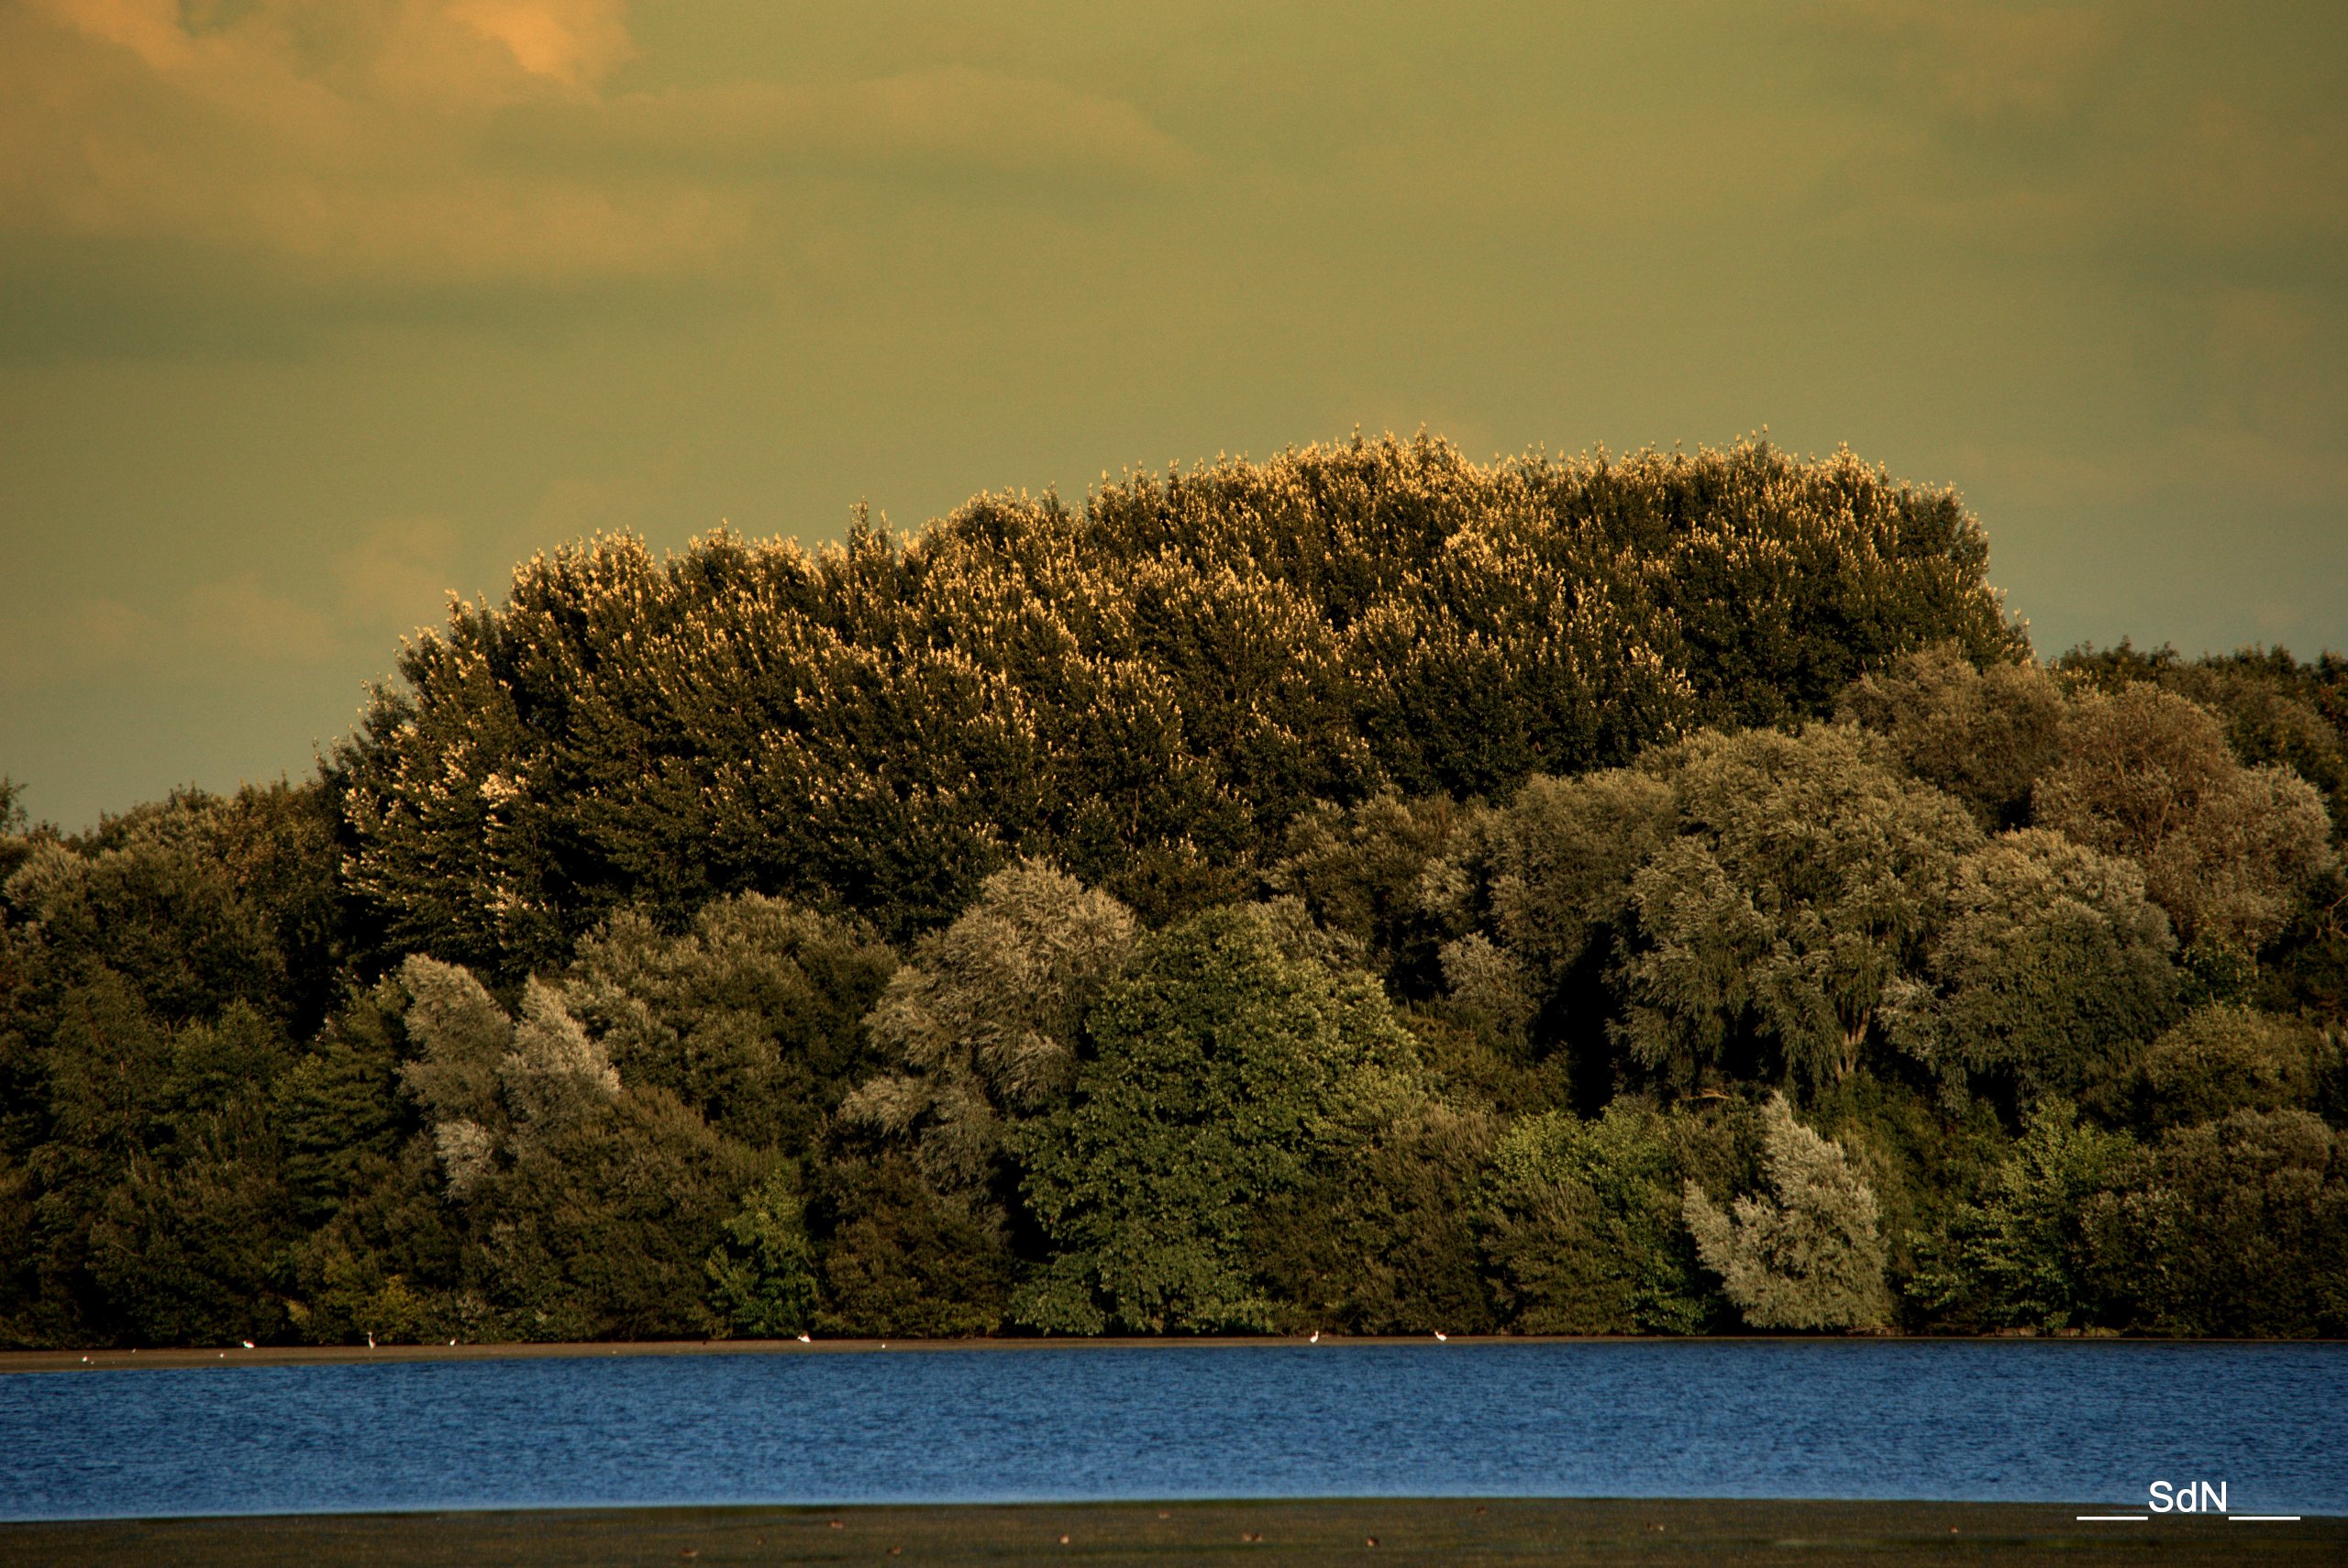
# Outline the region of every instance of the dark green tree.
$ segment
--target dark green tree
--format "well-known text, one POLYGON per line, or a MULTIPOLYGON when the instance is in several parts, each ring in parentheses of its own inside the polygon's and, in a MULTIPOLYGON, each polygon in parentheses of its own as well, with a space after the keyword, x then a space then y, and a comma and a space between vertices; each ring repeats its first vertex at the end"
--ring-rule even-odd
POLYGON ((1978 1078, 2010 1107, 2043 1092, 2072 1098, 2123 1071, 2137 1044, 2161 1030, 2174 1016, 2177 986, 2167 920, 2143 895, 2142 875, 2133 864, 2088 849, 2049 831, 2032 829, 2004 834, 1959 860, 1948 895, 1947 914, 1918 977, 1893 984, 1886 1010, 1891 1039, 1953 1084, 1978 1078))
POLYGON ((633 539, 602 539, 525 564, 503 604, 455 608, 446 628, 415 641, 332 767, 364 938, 382 955, 426 950, 508 981, 567 959, 573 938, 631 904, 674 930, 716 894, 754 890, 867 916, 893 939, 943 923, 991 872, 1019 855, 1046 855, 1156 922, 1248 892, 1284 828, 1320 801, 1357 804, 1389 784, 1407 797, 1502 795, 1528 776, 1626 763, 1647 742, 1699 725, 1768 723, 1826 712, 1848 682, 1911 649, 1954 641, 1969 659, 1999 659, 2021 646, 1984 575, 1986 539, 1953 494, 1899 484, 1846 455, 1800 462, 1769 447, 1475 465, 1440 440, 1382 438, 1104 484, 1077 512, 1052 497, 981 496, 907 541, 862 525, 823 554, 714 536, 662 563, 633 539))
POLYGON ((560 988, 570 1010, 596 1038, 626 1081, 669 1088, 733 1140, 798 1158, 813 1148, 826 1117, 850 1088, 880 1065, 863 1022, 898 965, 895 955, 865 928, 756 894, 716 900, 695 915, 688 931, 670 936, 640 911, 623 911, 583 941, 560 988))
POLYGON ((1901 655, 1888 669, 1861 677, 1838 698, 1837 716, 1884 734, 1910 774, 1965 801, 1986 831, 2028 826, 2032 792, 2036 780, 2061 759, 2067 707, 2062 688, 2048 672, 2032 663, 1999 660, 1979 667, 1956 646, 1942 646, 1901 655))
POLYGON ((2084 1213, 2098 1286, 2113 1301, 2121 1326, 2147 1332, 2186 1336, 2335 1336, 2348 1331, 2348 1171, 2343 1171, 2339 1133, 2305 1110, 2243 1110, 2210 1123, 2171 1130, 2138 1159, 2123 1182, 2090 1199, 2084 1213))
POLYGON ((1988 1173, 1977 1192, 1958 1205, 1937 1232, 1923 1243, 1909 1292, 1937 1325, 1976 1332, 2015 1328, 2054 1331, 2091 1326, 2102 1318, 2104 1300, 2085 1222, 2085 1208, 2097 1194, 2119 1179, 2136 1152, 2130 1138, 2085 1124, 2069 1103, 2051 1099, 2037 1104, 2009 1155, 1988 1173))
POLYGON ((1689 1333, 1704 1327, 1712 1314, 1712 1292, 1699 1274, 1696 1253, 1682 1217, 1682 1172, 1664 1118, 1649 1107, 1621 1099, 1598 1121, 1584 1122, 1561 1110, 1521 1121, 1500 1143, 1486 1188, 1482 1243, 1511 1326, 1523 1332, 1570 1334, 1689 1333))
POLYGON ((1108 990, 1088 1021, 1094 1055, 1079 1067, 1073 1102, 1020 1130, 1027 1200, 1055 1248, 1053 1259, 1022 1292, 1013 1312, 1022 1321, 1055 1332, 1262 1330, 1280 1317, 1248 1247, 1252 1215, 1265 1197, 1308 1185, 1319 1172, 1355 1157, 1376 1130, 1423 1101, 1412 1043, 1372 980, 1336 975, 1310 957, 1291 955, 1273 918, 1259 908, 1213 910, 1143 942, 1125 977, 1108 990))

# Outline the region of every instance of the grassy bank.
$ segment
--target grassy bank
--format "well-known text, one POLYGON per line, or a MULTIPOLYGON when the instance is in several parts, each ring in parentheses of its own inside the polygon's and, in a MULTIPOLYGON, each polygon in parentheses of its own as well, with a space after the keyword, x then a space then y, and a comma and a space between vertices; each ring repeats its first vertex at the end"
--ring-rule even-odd
POLYGON ((1639 1564, 1650 1568, 1728 1562, 2024 1564, 2058 1557, 2066 1563, 2334 1563, 2348 1558, 2348 1518, 2265 1525, 2176 1518, 2133 1525, 2077 1523, 2072 1507, 1858 1502, 1558 1500, 1322 1500, 1275 1502, 804 1508, 649 1509, 294 1517, 0 1525, 0 1562, 59 1565, 170 1562, 183 1568, 303 1568, 324 1562, 392 1568, 455 1564, 533 1568, 595 1564, 764 1564, 877 1562, 942 1564, 1031 1562, 1217 1563, 1257 1558, 1294 1564, 1639 1564))

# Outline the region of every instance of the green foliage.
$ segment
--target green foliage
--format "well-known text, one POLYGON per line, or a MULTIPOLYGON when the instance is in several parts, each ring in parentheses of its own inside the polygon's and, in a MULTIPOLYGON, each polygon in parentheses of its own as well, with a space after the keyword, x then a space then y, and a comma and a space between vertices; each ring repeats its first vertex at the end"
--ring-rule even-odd
POLYGON ((509 1335, 532 1340, 702 1337, 718 1327, 709 1309, 706 1259, 720 1243, 745 1192, 761 1175, 757 1155, 723 1139, 666 1090, 629 1089, 606 1102, 582 1104, 579 1119, 513 1145, 511 1166, 481 1180, 468 1197, 480 1242, 481 1286, 509 1335))
POLYGON ((434 1123, 493 1121, 500 1115, 499 1067, 513 1043, 513 1023, 503 1008, 467 969, 415 955, 400 966, 400 979, 409 997, 404 1022, 416 1053, 401 1066, 404 1085, 434 1123))
POLYGON ((710 1288, 710 1305, 724 1331, 749 1337, 780 1337, 802 1331, 813 1323, 816 1293, 814 1253, 803 1223, 803 1208, 793 1181, 780 1171, 747 1195, 742 1209, 723 1223, 723 1238, 704 1260, 710 1288))
POLYGON ((2163 1027, 2173 1015, 2178 984, 2168 958, 2174 944, 2164 914, 2146 901, 2136 867, 2076 845, 2054 833, 2032 829, 2004 834, 1959 860, 1948 892, 1947 919, 1918 976, 1889 987, 1886 1011, 1890 1037, 1947 1079, 1987 1078, 2010 1104, 2043 1093, 2076 1097, 2088 1085, 2106 1079, 2134 1044, 2163 1027))
POLYGON ((935 1338, 991 1334, 1007 1320, 1017 1271, 1002 1208, 980 1194, 941 1190, 905 1154, 892 1152, 874 1159, 850 1158, 836 1164, 829 1174, 831 1226, 821 1252, 825 1304, 817 1321, 827 1333, 900 1338, 935 1338))
POLYGON ((1814 725, 1793 736, 1771 731, 1702 734, 1641 765, 1673 787, 1682 832, 1631 877, 1635 936, 1622 968, 1626 1004, 1618 1031, 1623 1046, 1643 1066, 1696 1083, 1748 1043, 1767 1053, 1760 1064, 1788 1084, 1839 1081, 1856 1068, 1881 1005, 1943 904, 1957 858, 1978 844, 1978 830, 1954 799, 1900 777, 1877 744, 1848 726, 1814 725))
POLYGON ((1923 1243, 1909 1292, 1944 1326, 1979 1331, 2018 1327, 2054 1331, 2097 1321, 2103 1300, 2083 1215, 2089 1199, 2118 1178, 2136 1152, 2131 1139, 2082 1123, 2074 1106, 2058 1099, 2038 1104, 2009 1155, 1988 1173, 1977 1194, 1957 1207, 1935 1234, 1923 1243))
POLYGON ((1563 1110, 1526 1119, 1512 1128, 1494 1154, 1484 1202, 1483 1243, 1501 1304, 1512 1326, 1523 1332, 1567 1334, 1685 1333, 1700 1331, 1712 1315, 1711 1294, 1698 1276, 1696 1255, 1680 1215, 1682 1170, 1665 1117, 1634 1101, 1618 1101, 1598 1121, 1584 1123, 1563 1110))
POLYGON ((216 1215, 253 1209, 256 1239, 276 1234, 282 1189, 263 1126, 228 1153, 200 1131, 232 1112, 241 1129, 294 1056, 288 1036, 315 1024, 330 992, 336 911, 332 803, 322 788, 249 788, 229 798, 188 791, 105 822, 92 834, 9 836, 11 869, 0 888, 0 1151, 17 1172, 18 1212, 29 1218, 9 1294, 0 1297, 0 1335, 25 1341, 73 1342, 169 1331, 217 1338, 267 1317, 261 1270, 235 1226, 199 1222, 177 1232, 165 1211, 181 1201, 216 1215), (120 1238, 142 1234, 155 1221, 156 1273, 124 1256, 120 1238), (255 1305, 223 1307, 242 1293, 255 1305))
POLYGON ((864 527, 820 556, 714 535, 662 565, 633 539, 604 539, 524 565, 504 605, 456 608, 445 631, 417 639, 335 764, 351 846, 350 884, 388 952, 429 951, 508 977, 562 959, 573 937, 629 903, 674 926, 718 893, 751 889, 847 905, 900 936, 941 922, 1013 853, 1046 854, 1156 921, 1245 892, 1261 844, 1319 801, 1361 801, 1387 783, 1410 795, 1500 793, 1529 775, 1625 762, 1646 741, 1699 723, 1757 723, 1824 712, 1847 681, 1907 650, 1950 639, 1984 659, 2018 645, 1983 577, 1986 540, 1952 494, 1899 485, 1846 455, 1804 463, 1769 447, 1476 466, 1440 440, 1386 438, 1105 484, 1077 513, 1052 498, 981 497, 905 543, 864 527))
POLYGON ((1091 1332, 1111 1325, 1141 1331, 1264 1330, 1278 1317, 1246 1248, 1248 1207, 1356 1155, 1371 1132, 1419 1099, 1412 1043, 1375 986, 1284 951, 1277 923, 1260 909, 1213 910, 1142 943, 1124 978, 1109 989, 1089 1021, 1095 1055, 1079 1067, 1073 1103, 1020 1129, 1027 1201, 1058 1252, 1047 1267, 1024 1289, 1014 1312, 1023 1320, 1053 1332, 1091 1332))
POLYGON ((310 784, 173 795, 73 836, 29 824, 0 778, 0 1343, 744 1334, 1257 1330, 1654 1331, 1882 1326, 1893 1283, 1912 1328, 2343 1332, 2342 1118, 2348 1118, 2348 659, 2079 652, 2042 669, 1983 583, 1984 538, 1950 493, 1898 485, 1846 456, 1799 462, 1771 448, 1473 465, 1440 441, 1383 439, 1108 482, 1083 502, 984 496, 909 539, 865 525, 821 554, 714 536, 661 562, 631 539, 597 539, 525 564, 504 602, 456 609, 310 784))
POLYGON ((1355 1333, 1479 1332, 1494 1329, 1497 1320, 1479 1253, 1475 1194, 1498 1130, 1498 1118, 1430 1100, 1379 1127, 1347 1157, 1308 1176, 1301 1185, 1269 1192, 1256 1200, 1243 1251, 1253 1259, 1280 1328, 1341 1329, 1355 1333))
POLYGON ((2236 1110, 2270 1110, 2313 1108, 2326 1077, 2337 1071, 2341 1052, 2338 1042, 2304 1021, 2276 1016, 2241 1007, 2218 1005, 2199 1009, 2150 1043, 2134 1065, 2125 1109, 2154 1128, 2213 1122, 2236 1110))
POLYGON ((495 1331, 530 1340, 705 1334, 719 1325, 707 1302, 708 1259, 766 1165, 759 1153, 724 1137, 667 1088, 623 1085, 601 1042, 590 1036, 555 988, 534 978, 525 987, 518 1022, 462 967, 413 955, 400 970, 409 999, 403 1024, 417 1053, 402 1067, 406 1088, 423 1112, 449 1198, 465 1209, 464 1285, 478 1292, 495 1331))
POLYGON ((2075 649, 2056 664, 2061 676, 2081 688, 2113 694, 2132 685, 2152 685, 2189 700, 2222 719, 2233 756, 2249 767, 2281 763, 2316 788, 2327 800, 2335 824, 2348 828, 2348 657, 2333 651, 2303 664, 2283 648, 2253 648, 2187 661, 2167 646, 2146 655, 2124 641, 2106 650, 2075 649))
POLYGON ((354 987, 315 1045, 276 1080, 273 1098, 287 1183, 306 1223, 315 1225, 326 1219, 395 1152, 405 1125, 400 1100, 399 1056, 404 1035, 400 1023, 406 998, 398 982, 388 977, 367 990, 354 987))
POLYGON ((297 1298, 288 1306, 305 1339, 316 1343, 354 1343, 369 1336, 386 1343, 491 1335, 500 1331, 478 1293, 464 1288, 466 1213, 447 1201, 437 1154, 429 1137, 411 1137, 390 1156, 371 1156, 354 1164, 348 1195, 327 1220, 300 1242, 293 1263, 297 1298))
POLYGON ((331 1002, 337 866, 331 797, 316 786, 246 788, 229 798, 189 790, 105 822, 84 837, 39 839, 6 883, 5 898, 18 921, 38 926, 50 965, 80 977, 101 966, 120 974, 159 1017, 174 1021, 209 1017, 233 1001, 244 1001, 295 1032, 314 1027, 331 1002))
POLYGON ((1703 1266, 1722 1277, 1723 1292, 1751 1327, 1763 1329, 1857 1330, 1879 1328, 1887 1321, 1886 1253, 1875 1193, 1850 1167, 1844 1148, 1798 1122, 1783 1095, 1773 1095, 1763 1106, 1763 1165, 1768 1194, 1737 1198, 1728 1213, 1721 1210, 1692 1178, 1684 1187, 1683 1213, 1703 1266))
POLYGON ((179 1146, 168 1159, 137 1156, 102 1199, 89 1230, 87 1268, 127 1340, 141 1344, 215 1343, 236 1340, 271 1341, 290 1331, 283 1293, 300 1229, 282 1179, 282 1164, 264 1122, 251 1108, 217 1111, 181 1129, 179 1146))
POLYGON ((1632 874, 1667 844, 1678 826, 1677 793, 1669 784, 1643 771, 1611 769, 1570 779, 1539 776, 1528 779, 1502 810, 1471 815, 1457 838, 1448 869, 1455 900, 1487 922, 1520 971, 1531 999, 1545 1002, 1555 997, 1595 948, 1608 944, 1630 916, 1632 874))
POLYGON ((1285 853, 1267 870, 1266 882, 1277 895, 1298 898, 1317 925, 1349 941, 1396 995, 1423 999, 1435 994, 1441 986, 1439 946, 1451 931, 1441 883, 1429 881, 1461 815, 1447 795, 1406 800, 1390 787, 1348 810, 1318 801, 1289 825, 1283 845, 1285 853))
POLYGON ((561 989, 571 1012, 594 1033, 623 1078, 670 1089, 734 1140, 799 1157, 815 1145, 823 1120, 848 1087, 878 1065, 863 1022, 898 964, 894 953, 861 926, 753 894, 716 900, 700 911, 682 934, 668 935, 641 911, 622 911, 583 941, 561 989))
POLYGON ((2066 707, 2062 688, 2036 664, 1999 661, 1979 668, 1955 646, 1943 646, 1902 655, 1883 671, 1862 676, 1838 699, 1837 716, 1885 735, 1909 774, 1965 801, 1983 827, 1991 832, 2027 825, 2033 783, 2060 759, 2066 707))
POLYGON ((2077 702, 2067 727, 2065 761, 2038 781, 2033 799, 2036 819, 2083 845, 2133 860, 2143 869, 2147 894, 2168 912, 2184 943, 2251 953, 2287 928, 2296 899, 2331 865, 2331 823, 2320 796, 2307 782, 2280 764, 2244 768, 2232 755, 2219 720, 2195 703, 2154 687, 2135 684, 2110 695, 2088 692, 2077 702))
POLYGON ((983 1185, 998 1174, 1003 1121, 1062 1103, 1076 1077, 1080 1022, 1102 991, 1122 972, 1135 938, 1135 923, 1126 907, 1039 861, 1025 861, 995 873, 981 885, 978 900, 952 925, 920 943, 914 960, 893 976, 869 1021, 877 1045, 898 1067, 861 1085, 841 1107, 845 1119, 892 1137, 912 1137, 918 1162, 933 1181, 947 1188, 983 1185))
POLYGON ((2348 1331, 2348 1173, 2337 1132, 2306 1111, 2243 1110, 2211 1123, 2171 1130, 2139 1159, 2124 1183, 2090 1199, 2085 1215, 2098 1284, 2118 1305, 2117 1319, 2124 1327, 2171 1335, 2336 1336, 2348 1331))

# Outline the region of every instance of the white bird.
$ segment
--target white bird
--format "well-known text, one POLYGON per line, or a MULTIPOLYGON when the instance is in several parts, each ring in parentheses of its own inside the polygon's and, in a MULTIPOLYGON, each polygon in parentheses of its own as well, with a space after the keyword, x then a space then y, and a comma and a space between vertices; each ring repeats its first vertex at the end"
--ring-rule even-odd
POLYGON ((802 1333, 797 1336, 798 1342, 808 1343, 812 1342, 811 1335, 805 1333, 802 1333))
POLYGON ((255 1348, 254 1342, 248 1340, 239 1341, 243 1348, 250 1350, 255 1348))
POLYGON ((374 1336, 370 1332, 366 1335, 368 1348, 371 1349, 376 1348, 376 1343, 374 1336))
POLYGON ((1440 1342, 1446 1341, 1448 1336, 1442 1331, 1438 1331, 1434 1332, 1434 1337, 1440 1342))
POLYGON ((1311 1335, 1309 1339, 1309 1343, 1317 1343, 1320 1337, 1320 1331, 1316 1330, 1311 1335))
POLYGON ((449 1345, 452 1347, 455 1346, 458 1342, 456 1339, 453 1338, 448 1342, 449 1345))

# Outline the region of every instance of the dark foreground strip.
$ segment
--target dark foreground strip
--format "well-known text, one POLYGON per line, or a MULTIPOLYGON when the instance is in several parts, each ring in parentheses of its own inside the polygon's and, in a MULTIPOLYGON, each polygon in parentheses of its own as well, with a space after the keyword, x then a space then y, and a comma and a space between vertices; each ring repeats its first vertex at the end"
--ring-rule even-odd
POLYGON ((0 1563, 173 1565, 177 1568, 309 1568, 325 1563, 372 1568, 719 1568, 723 1565, 817 1563, 1486 1564, 1638 1564, 1647 1568, 1720 1563, 2172 1564, 2336 1564, 2348 1561, 2348 1519, 2320 1517, 2249 1532, 2219 1518, 2167 1518, 2121 1528, 2078 1522, 2079 1507, 1748 1501, 1321 1500, 1290 1502, 530 1511, 0 1524, 0 1563))

